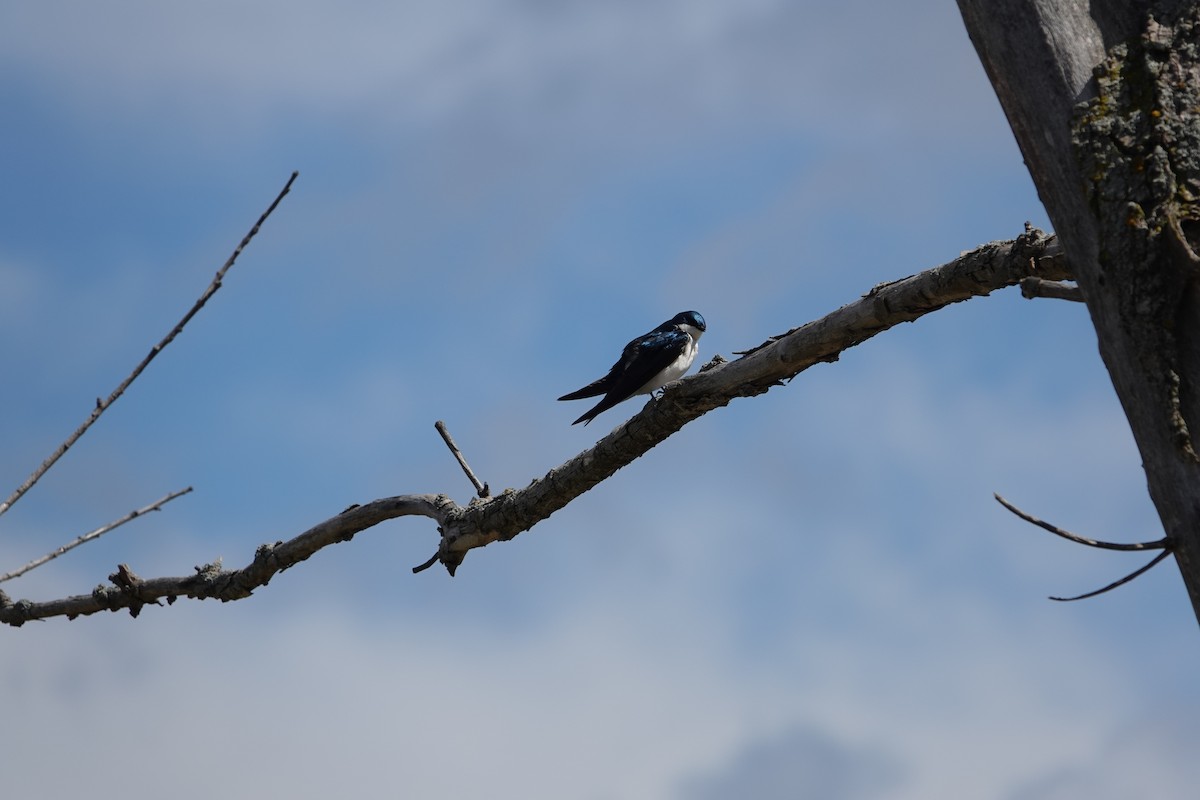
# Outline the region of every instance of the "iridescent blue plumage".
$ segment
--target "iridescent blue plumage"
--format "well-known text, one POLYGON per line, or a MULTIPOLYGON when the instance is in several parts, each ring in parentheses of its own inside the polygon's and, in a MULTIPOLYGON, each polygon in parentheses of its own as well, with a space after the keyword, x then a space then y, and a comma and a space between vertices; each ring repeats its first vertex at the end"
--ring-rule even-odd
POLYGON ((696 310, 681 313, 649 332, 630 341, 623 350, 621 356, 606 376, 576 391, 563 396, 558 400, 570 400, 605 395, 599 403, 571 424, 588 423, 597 415, 634 395, 649 393, 684 375, 693 362, 697 349, 696 343, 706 329, 706 322, 696 310))

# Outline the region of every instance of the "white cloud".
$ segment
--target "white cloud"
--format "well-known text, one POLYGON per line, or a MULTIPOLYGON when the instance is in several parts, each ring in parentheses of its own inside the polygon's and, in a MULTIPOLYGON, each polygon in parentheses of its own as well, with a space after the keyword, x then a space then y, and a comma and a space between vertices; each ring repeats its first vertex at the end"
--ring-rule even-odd
POLYGON ((1189 703, 1181 706, 1149 713, 1143 710, 1119 721, 1105 737, 1074 763, 1055 767, 1004 795, 1006 800, 1072 800, 1085 797, 1091 800, 1121 800, 1132 797, 1179 797, 1188 795, 1200 781, 1200 771, 1191 746, 1195 736, 1195 720, 1200 709, 1189 703))
POLYGON ((773 118, 856 142, 918 129, 923 136, 944 127, 947 119, 995 108, 990 96, 964 106, 973 78, 944 60, 974 61, 953 10, 934 3, 898 8, 866 2, 837 6, 772 2, 538 3, 493 2, 435 3, 215 2, 192 7, 135 1, 73 6, 68 16, 55 6, 29 5, 6 8, 0 44, 9 65, 49 79, 96 112, 121 110, 195 119, 213 115, 236 130, 261 118, 264 111, 347 115, 409 123, 486 118, 522 135, 559 127, 559 134, 614 133, 634 141, 676 136, 681 121, 702 136, 704 127, 737 125, 739 120, 773 118), (912 34, 904 38, 891 35, 900 23, 912 34), (837 34, 856 30, 853 44, 837 34))
MULTIPOLYGON (((1103 654, 1074 638, 1064 620, 1016 623, 978 603, 948 615, 925 594, 893 596, 894 614, 865 627, 837 622, 845 598, 826 597, 825 626, 800 617, 777 622, 773 635, 789 645, 763 660, 736 643, 714 573, 691 564, 664 574, 665 586, 635 571, 553 597, 566 604, 523 626, 490 626, 482 620, 451 622, 437 609, 443 583, 425 585, 426 604, 368 613, 340 599, 319 559, 276 580, 259 598, 228 606, 182 600, 171 609, 147 608, 138 621, 110 614, 71 623, 59 620, 4 633, 11 643, 0 653, 0 698, 7 712, 0 743, 14 768, 5 773, 9 791, 22 796, 70 796, 111 782, 189 799, 212 795, 317 797, 350 787, 358 793, 433 796, 662 798, 682 789, 687 797, 709 797, 735 785, 773 790, 824 787, 823 797, 880 796, 914 798, 999 797, 1064 763, 1081 764, 1125 720, 1121 676, 1102 666, 1103 654), (1055 662, 1061 679, 1049 681, 1039 651, 1055 662)), ((1166 733, 1150 718, 1136 736, 1148 744, 1166 733)), ((448 588, 471 594, 479 582, 459 578, 448 588)), ((1174 771, 1161 784, 1178 788, 1174 771)))

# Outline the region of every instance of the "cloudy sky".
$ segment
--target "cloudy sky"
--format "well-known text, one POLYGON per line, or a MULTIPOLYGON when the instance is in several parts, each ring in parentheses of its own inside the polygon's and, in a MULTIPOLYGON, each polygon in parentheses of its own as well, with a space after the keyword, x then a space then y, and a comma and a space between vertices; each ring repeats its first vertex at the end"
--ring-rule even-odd
MULTIPOLYGON (((300 179, 207 308, 57 468, 0 521, 0 572, 179 487, 196 489, 164 510, 3 587, 10 595, 40 600, 89 591, 123 561, 143 576, 178 575, 217 558, 242 566, 260 543, 290 537, 353 503, 406 492, 472 493, 432 427, 441 418, 491 487, 521 486, 585 448, 641 406, 626 402, 587 427, 569 425, 587 406, 553 399, 603 374, 625 341, 686 308, 708 319, 701 358, 741 350, 852 301, 877 282, 903 277, 1047 219, 952 2, 786 2, 780 0, 159 3, 115 2, 6 3, 0 9, 0 358, 5 367, 0 495, 17 485, 180 317, 294 169, 300 179)), ((1171 562, 1112 594, 1075 605, 1045 599, 1092 590, 1143 563, 1142 556, 1089 552, 1023 525, 991 501, 995 490, 1036 514, 1088 535, 1126 541, 1160 536, 1136 453, 1081 306, 1023 299, 1012 290, 959 305, 885 334, 773 392, 712 412, 527 534, 471 554, 454 580, 440 570, 409 574, 437 546, 434 526, 421 519, 392 521, 322 553, 238 604, 194 603, 0 630, 0 770, 11 797, 68 797, 125 790, 180 798, 288 796, 567 798, 994 798, 998 800, 1183 796, 1200 777, 1188 743, 1200 735, 1196 622, 1171 562)))

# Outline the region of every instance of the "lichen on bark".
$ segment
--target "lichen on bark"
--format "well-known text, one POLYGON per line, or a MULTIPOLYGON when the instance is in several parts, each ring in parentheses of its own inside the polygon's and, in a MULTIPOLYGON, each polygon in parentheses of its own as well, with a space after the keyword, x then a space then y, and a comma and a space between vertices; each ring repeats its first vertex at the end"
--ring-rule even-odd
POLYGON ((1093 72, 1095 96, 1075 109, 1071 138, 1084 178, 1088 201, 1099 223, 1100 285, 1121 286, 1121 291, 1111 293, 1121 324, 1140 344, 1140 357, 1173 428, 1180 453, 1196 460, 1182 399, 1196 387, 1181 386, 1179 376, 1190 374, 1181 364, 1181 332, 1196 331, 1196 286, 1200 271, 1200 121, 1200 11, 1193 7, 1177 19, 1149 19, 1141 35, 1111 48, 1093 72))

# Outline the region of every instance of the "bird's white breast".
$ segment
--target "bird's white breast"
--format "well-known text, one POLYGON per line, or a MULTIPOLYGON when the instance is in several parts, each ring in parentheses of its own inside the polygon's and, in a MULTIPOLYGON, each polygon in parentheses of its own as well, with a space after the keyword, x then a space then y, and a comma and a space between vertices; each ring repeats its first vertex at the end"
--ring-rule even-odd
POLYGON ((689 335, 688 341, 682 353, 670 364, 651 379, 633 394, 648 394, 667 384, 680 378, 687 372, 694 360, 698 349, 697 342, 703 332, 693 326, 684 324, 677 327, 689 335))

